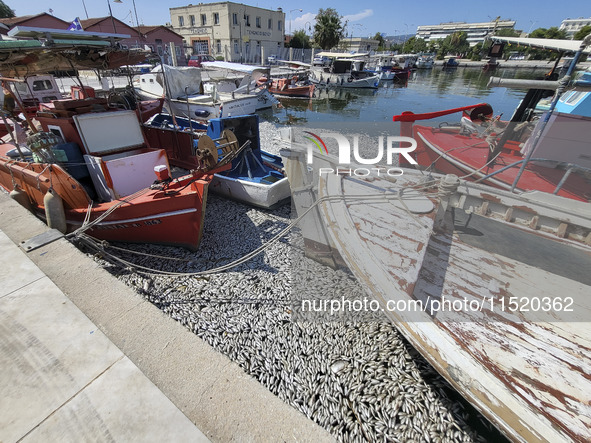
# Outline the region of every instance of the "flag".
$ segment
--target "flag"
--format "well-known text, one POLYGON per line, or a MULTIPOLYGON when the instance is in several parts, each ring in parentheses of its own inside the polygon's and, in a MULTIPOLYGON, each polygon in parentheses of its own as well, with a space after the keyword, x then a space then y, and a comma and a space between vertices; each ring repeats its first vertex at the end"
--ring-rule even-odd
POLYGON ((70 25, 67 30, 70 31, 83 31, 83 29, 80 22, 79 17, 76 17, 72 23, 70 25))

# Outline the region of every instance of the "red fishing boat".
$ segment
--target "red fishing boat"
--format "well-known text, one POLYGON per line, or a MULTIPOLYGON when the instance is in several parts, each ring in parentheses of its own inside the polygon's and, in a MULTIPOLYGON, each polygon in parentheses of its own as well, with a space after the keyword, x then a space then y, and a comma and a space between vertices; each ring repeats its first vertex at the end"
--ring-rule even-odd
MULTIPOLYGON (((591 164, 589 152, 588 135, 591 124, 591 93, 577 90, 578 85, 591 83, 591 73, 586 72, 573 89, 563 94, 559 82, 543 81, 534 82, 515 80, 510 80, 511 86, 533 84, 508 123, 502 122, 497 118, 492 118, 492 108, 484 103, 437 112, 418 114, 407 112, 393 117, 394 121, 401 122, 401 134, 416 139, 417 147, 413 154, 419 166, 457 175, 470 180, 481 181, 498 188, 520 192, 534 190, 550 193, 585 202, 591 200, 591 164), (414 121, 431 119, 463 111, 464 115, 458 125, 436 127, 413 125, 414 121), (550 111, 540 116, 534 113, 537 103, 548 91, 557 89, 550 111)), ((582 46, 582 42, 567 41, 574 48, 582 46)), ((509 81, 493 79, 498 85, 507 85, 509 81)), ((560 41, 555 46, 561 47, 565 44, 560 41)), ((546 45, 554 45, 552 41, 546 45)))
POLYGON ((170 177, 168 160, 164 149, 146 147, 136 114, 132 111, 115 111, 78 115, 73 117, 83 147, 74 142, 64 143, 53 133, 39 133, 28 138, 28 148, 5 144, 0 145, 0 184, 14 198, 53 227, 63 232, 84 232, 99 239, 129 242, 167 244, 195 249, 200 242, 206 202, 207 188, 215 173, 229 169, 234 152, 238 152, 238 144, 233 134, 223 134, 225 146, 222 151, 223 159, 218 162, 218 149, 197 152, 198 163, 189 175, 176 179, 170 177))

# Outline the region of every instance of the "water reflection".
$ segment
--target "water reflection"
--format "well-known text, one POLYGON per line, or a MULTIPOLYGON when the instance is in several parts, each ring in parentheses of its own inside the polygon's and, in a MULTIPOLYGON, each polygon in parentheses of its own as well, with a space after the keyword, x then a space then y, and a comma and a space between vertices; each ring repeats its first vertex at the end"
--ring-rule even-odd
MULTIPOLYGON (((378 90, 336 88, 318 89, 313 99, 280 98, 282 108, 264 114, 261 118, 278 123, 302 125, 311 122, 391 122, 393 115, 406 111, 412 111, 416 113, 430 112, 486 102, 493 107, 495 114, 511 115, 516 106, 525 94, 524 90, 497 87, 489 88, 488 83, 491 76, 506 78, 534 79, 543 77, 546 71, 530 69, 500 69, 490 72, 477 68, 457 68, 452 70, 418 70, 412 73, 408 83, 383 82, 378 90)), ((436 119, 432 124, 439 124, 436 119)))

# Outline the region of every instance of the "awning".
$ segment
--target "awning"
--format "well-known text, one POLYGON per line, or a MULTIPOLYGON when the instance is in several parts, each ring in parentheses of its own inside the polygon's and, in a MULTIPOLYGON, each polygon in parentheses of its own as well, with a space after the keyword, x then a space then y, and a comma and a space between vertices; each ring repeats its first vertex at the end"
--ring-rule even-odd
MULTIPOLYGON (((541 49, 546 49, 569 52, 577 52, 580 48, 583 41, 577 40, 547 39, 537 38, 526 38, 508 37, 496 36, 492 35, 490 39, 541 49)), ((588 54, 591 53, 591 47, 587 46, 583 52, 588 54)))

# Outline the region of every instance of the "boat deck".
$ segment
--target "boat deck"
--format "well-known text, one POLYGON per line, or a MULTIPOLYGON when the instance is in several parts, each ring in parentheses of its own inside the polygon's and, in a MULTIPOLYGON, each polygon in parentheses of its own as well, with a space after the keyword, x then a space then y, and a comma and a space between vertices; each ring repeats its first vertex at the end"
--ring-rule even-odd
MULTIPOLYGON (((514 151, 506 151, 492 163, 486 167, 489 150, 488 144, 479 137, 457 135, 457 130, 443 129, 414 125, 415 137, 420 146, 417 150, 418 162, 421 166, 426 167, 433 164, 436 169, 446 173, 454 173, 461 177, 477 170, 471 175, 470 180, 478 179, 497 171, 515 162, 522 160, 522 156, 514 151)), ((553 193, 565 173, 564 169, 546 167, 531 163, 525 170, 518 184, 518 189, 527 190, 539 190, 544 192, 553 193)), ((578 174, 574 173, 566 181, 558 195, 582 201, 589 201, 591 197, 591 181, 578 174)), ((510 189, 519 171, 519 165, 499 173, 486 182, 502 189, 510 189)))

